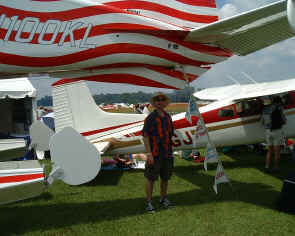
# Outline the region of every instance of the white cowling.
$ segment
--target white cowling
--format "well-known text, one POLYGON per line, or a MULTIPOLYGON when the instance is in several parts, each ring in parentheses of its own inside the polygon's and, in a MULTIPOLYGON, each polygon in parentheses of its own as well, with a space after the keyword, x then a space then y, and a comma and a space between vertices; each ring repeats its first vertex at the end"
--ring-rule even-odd
POLYGON ((288 0, 287 5, 287 14, 289 23, 295 33, 295 0, 288 0))

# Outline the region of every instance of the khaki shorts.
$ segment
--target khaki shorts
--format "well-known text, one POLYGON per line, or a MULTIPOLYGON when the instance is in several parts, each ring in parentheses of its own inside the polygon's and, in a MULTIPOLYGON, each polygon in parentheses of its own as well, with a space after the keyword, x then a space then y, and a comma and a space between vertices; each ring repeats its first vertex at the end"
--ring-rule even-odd
POLYGON ((173 158, 167 159, 169 158, 162 158, 159 160, 155 160, 153 165, 149 165, 146 163, 145 167, 144 176, 148 179, 154 181, 158 179, 158 178, 160 174, 161 179, 164 180, 168 180, 171 178, 174 164, 174 162, 173 158))
POLYGON ((273 130, 267 129, 265 132, 266 143, 270 146, 279 146, 284 144, 284 134, 282 129, 273 130))

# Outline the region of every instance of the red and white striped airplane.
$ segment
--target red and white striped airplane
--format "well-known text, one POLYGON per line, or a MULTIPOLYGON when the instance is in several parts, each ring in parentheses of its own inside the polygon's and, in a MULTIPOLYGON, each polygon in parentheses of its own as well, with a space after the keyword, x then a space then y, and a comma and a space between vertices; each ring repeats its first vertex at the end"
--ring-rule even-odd
MULTIPOLYGON (((218 11, 215 0, 60 0, 0 0, 0 78, 20 77, 29 74, 45 74, 53 77, 116 83, 123 83, 164 88, 179 89, 184 87, 187 81, 193 81, 207 71, 215 64, 226 60, 233 55, 245 55, 283 40, 295 36, 287 20, 287 0, 282 0, 266 6, 226 19, 218 20, 218 11)), ((291 25, 295 25, 294 14, 294 0, 288 0, 288 14, 291 25)))

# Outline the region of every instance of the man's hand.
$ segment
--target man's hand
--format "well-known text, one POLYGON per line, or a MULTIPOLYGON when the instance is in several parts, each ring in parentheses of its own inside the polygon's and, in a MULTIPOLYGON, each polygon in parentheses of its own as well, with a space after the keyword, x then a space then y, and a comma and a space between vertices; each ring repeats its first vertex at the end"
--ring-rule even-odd
POLYGON ((153 165, 154 163, 154 158, 152 154, 153 153, 147 153, 147 164, 149 165, 153 165))

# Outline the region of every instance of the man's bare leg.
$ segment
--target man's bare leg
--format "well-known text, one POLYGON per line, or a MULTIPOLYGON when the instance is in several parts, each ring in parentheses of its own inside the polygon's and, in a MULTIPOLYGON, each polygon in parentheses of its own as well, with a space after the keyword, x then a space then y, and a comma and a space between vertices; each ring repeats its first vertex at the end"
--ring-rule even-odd
POLYGON ((279 170, 279 165, 278 165, 280 158, 280 154, 281 146, 275 146, 274 149, 274 170, 279 170))
POLYGON ((274 152, 274 146, 269 146, 268 149, 266 157, 265 168, 269 168, 270 167, 270 163, 271 157, 274 152))
POLYGON ((165 198, 166 198, 168 186, 168 180, 163 180, 161 179, 160 187, 161 191, 161 200, 165 198))
POLYGON ((153 187, 154 181, 147 179, 146 180, 146 197, 148 202, 150 202, 152 199, 153 187))

